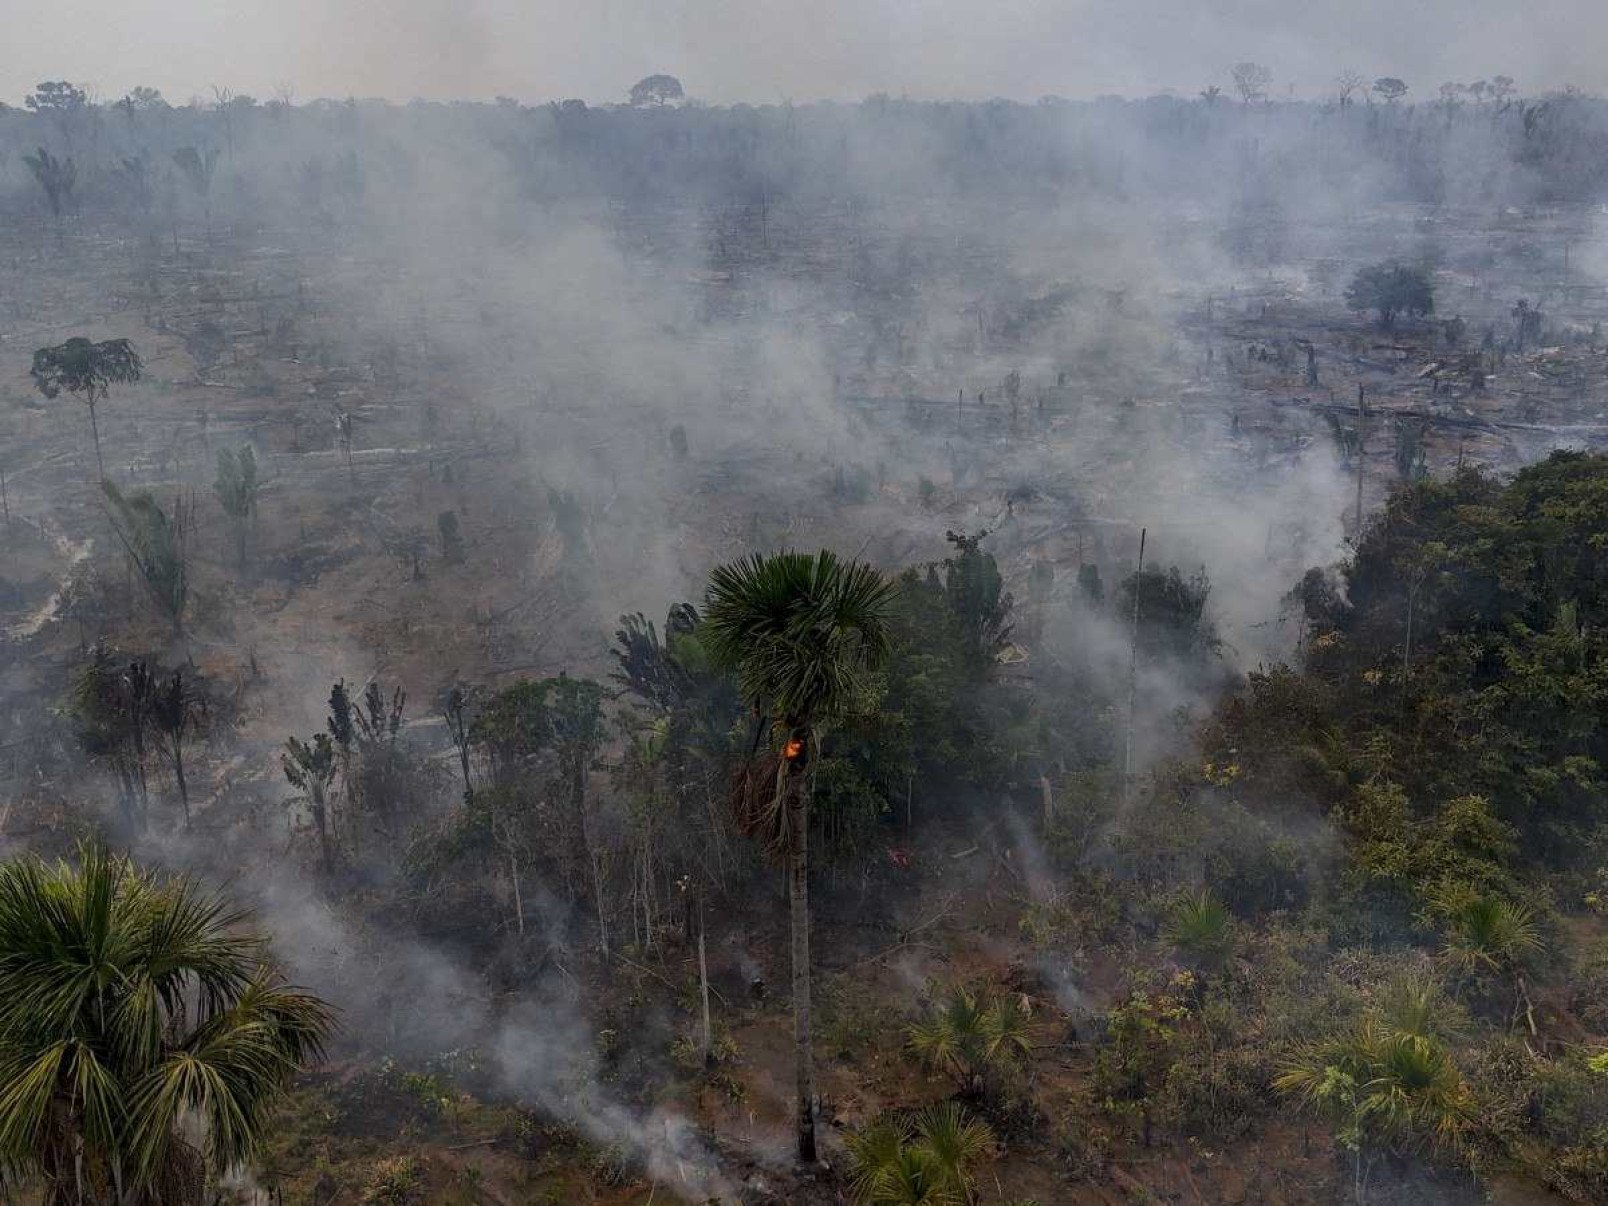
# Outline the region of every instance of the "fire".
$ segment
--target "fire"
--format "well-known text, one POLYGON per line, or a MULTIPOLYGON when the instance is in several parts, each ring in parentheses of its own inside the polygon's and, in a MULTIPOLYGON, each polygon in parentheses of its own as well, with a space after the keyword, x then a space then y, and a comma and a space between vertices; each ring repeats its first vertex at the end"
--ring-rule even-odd
POLYGON ((784 748, 784 756, 786 760, 791 761, 797 759, 803 751, 803 741, 798 738, 791 738, 787 742, 784 748))

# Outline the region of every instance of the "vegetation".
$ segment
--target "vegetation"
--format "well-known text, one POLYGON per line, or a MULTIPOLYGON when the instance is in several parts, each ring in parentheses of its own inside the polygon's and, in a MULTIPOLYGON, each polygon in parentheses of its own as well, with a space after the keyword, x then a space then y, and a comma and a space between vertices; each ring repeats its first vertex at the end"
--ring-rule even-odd
POLYGON ((889 646, 888 616, 892 589, 870 565, 842 561, 825 549, 814 555, 786 553, 767 558, 758 556, 717 568, 711 576, 702 637, 714 661, 734 669, 740 692, 762 723, 756 739, 767 738, 773 748, 757 769, 745 767, 737 792, 743 828, 788 867, 791 911, 799 1160, 816 1160, 814 1075, 811 1049, 808 872, 809 793, 806 772, 819 752, 823 728, 855 710, 863 699, 865 676, 886 658, 889 646))
POLYGON ((220 448, 217 459, 218 471, 214 489, 225 512, 233 522, 236 529, 239 564, 244 569, 246 562, 246 544, 250 520, 255 516, 259 486, 255 456, 250 446, 243 446, 238 451, 220 448))
POLYGON ((64 390, 81 400, 89 409, 99 477, 106 477, 101 453, 96 405, 107 396, 110 385, 137 382, 142 374, 142 362, 127 339, 114 339, 98 342, 76 336, 62 344, 38 349, 34 352, 30 374, 39 392, 52 400, 64 390))
POLYGON ((1434 310, 1433 288, 1427 273, 1421 268, 1395 263, 1382 263, 1359 269, 1345 293, 1346 304, 1355 311, 1376 311, 1381 326, 1389 330, 1399 315, 1423 318, 1434 310))
POLYGON ((163 879, 99 849, 85 848, 74 865, 19 856, 0 866, 0 1156, 8 1181, 37 1184, 48 1202, 202 1203, 208 1183, 260 1151, 274 1107, 295 1074, 319 1056, 334 1019, 318 998, 286 985, 265 959, 261 939, 242 928, 243 915, 187 880, 163 879))
POLYGON ((975 1167, 993 1150, 995 1138, 984 1123, 969 1118, 956 1103, 943 1103, 906 1115, 881 1118, 849 1137, 850 1183, 855 1201, 866 1206, 962 1206, 974 1200, 975 1167))

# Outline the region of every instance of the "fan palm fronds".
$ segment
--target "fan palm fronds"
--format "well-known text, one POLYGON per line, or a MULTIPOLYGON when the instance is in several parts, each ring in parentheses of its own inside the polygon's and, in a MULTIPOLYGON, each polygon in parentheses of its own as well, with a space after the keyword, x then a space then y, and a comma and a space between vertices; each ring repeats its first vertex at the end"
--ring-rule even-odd
POLYGON ((48 1195, 82 1192, 86 1201, 200 1202, 205 1165, 219 1172, 248 1158, 263 1140, 269 1112, 298 1070, 319 1058, 334 1017, 323 1001, 285 984, 266 960, 261 939, 241 929, 245 916, 187 879, 161 879, 99 849, 85 849, 77 867, 26 856, 0 865, 0 1168, 9 1179, 45 1182, 48 1195), (201 1146, 195 1149, 180 1132, 199 1122, 201 1146))

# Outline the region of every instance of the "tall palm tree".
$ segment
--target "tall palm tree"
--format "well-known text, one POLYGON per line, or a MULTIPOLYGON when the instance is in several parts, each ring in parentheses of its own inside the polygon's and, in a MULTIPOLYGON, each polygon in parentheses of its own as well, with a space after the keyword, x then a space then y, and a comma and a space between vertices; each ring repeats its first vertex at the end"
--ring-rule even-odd
POLYGON ((319 1056, 332 1024, 332 1010, 315 997, 286 985, 266 959, 261 938, 241 929, 245 916, 185 879, 161 878, 135 868, 128 860, 90 847, 75 866, 25 856, 0 864, 0 1176, 7 1184, 37 1183, 47 1204, 191 1205, 202 1201, 207 1174, 238 1165, 260 1147, 273 1107, 296 1072, 319 1056))
POLYGON ((788 866, 797 1075, 799 1159, 811 1163, 816 1157, 811 1041, 808 876, 808 770, 818 755, 823 728, 850 709, 868 674, 887 656, 890 641, 887 613, 894 589, 874 567, 823 550, 815 554, 785 552, 771 556, 755 555, 717 568, 711 576, 705 618, 706 647, 717 662, 735 671, 742 695, 768 729, 779 751, 773 783, 765 793, 761 824, 750 826, 788 866))

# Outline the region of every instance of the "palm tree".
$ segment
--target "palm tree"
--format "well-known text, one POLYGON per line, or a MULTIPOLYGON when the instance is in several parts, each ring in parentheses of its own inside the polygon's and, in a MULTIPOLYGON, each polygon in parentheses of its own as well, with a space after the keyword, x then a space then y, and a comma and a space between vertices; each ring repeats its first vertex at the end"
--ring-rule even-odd
POLYGON ((1540 952, 1544 947, 1533 910, 1527 906, 1510 902, 1494 896, 1475 896, 1445 908, 1449 919, 1443 957, 1461 973, 1500 972, 1510 971, 1527 958, 1540 952))
POLYGON ((334 1018, 326 1003, 285 983, 265 957, 262 938, 241 929, 244 915, 185 879, 160 878, 100 849, 87 848, 76 866, 25 856, 0 864, 0 1174, 9 1182, 38 1184, 48 1206, 70 1202, 135 1206, 201 1203, 208 1172, 219 1173, 250 1158, 263 1141, 271 1111, 298 1070, 319 1058, 334 1018))
POLYGON ((1006 994, 986 1004, 964 986, 956 984, 934 1005, 927 1018, 912 1025, 908 1032, 908 1044, 912 1052, 929 1065, 956 1078, 966 1093, 979 1098, 990 1091, 990 1074, 1008 1066, 1032 1050, 1031 1012, 1023 997, 1006 994))
POLYGON ((958 1104, 951 1102, 931 1106, 905 1118, 882 1117, 848 1138, 851 1192, 862 1206, 963 1206, 973 1200, 974 1167, 994 1148, 994 1136, 985 1123, 969 1118, 958 1104))
POLYGON ((1235 939, 1233 919, 1227 908, 1207 891, 1181 898, 1171 907, 1163 932, 1165 939, 1176 948, 1199 970, 1216 970, 1224 964, 1232 953, 1235 939))
POLYGON ((1396 1028, 1404 1020, 1416 1030, 1434 1029, 1418 1008, 1409 1008, 1405 1014, 1367 1016, 1350 1031, 1298 1047, 1274 1083, 1275 1089, 1295 1100, 1298 1106, 1328 1115, 1339 1127, 1341 1137, 1354 1152, 1357 1201, 1364 1195, 1363 1148, 1374 1145, 1399 1152, 1425 1148, 1452 1149, 1461 1143, 1475 1112, 1474 1097, 1441 1039, 1396 1028))
POLYGON ((717 663, 735 670, 742 695, 780 749, 773 780, 749 829, 763 839, 769 851, 784 858, 789 872, 798 1111, 798 1155, 805 1162, 815 1161, 813 1064, 811 1051, 808 874, 808 770, 818 755, 823 728, 851 708, 868 675, 888 654, 890 641, 887 613, 894 589, 874 567, 823 550, 816 554, 786 552, 768 557, 756 555, 717 568, 711 576, 705 619, 706 647, 717 663))
POLYGON ((287 738, 285 750, 281 755, 282 768, 288 782, 303 794, 293 802, 306 802, 319 839, 322 865, 326 872, 333 870, 334 858, 329 812, 330 792, 337 769, 335 750, 328 734, 317 732, 310 742, 303 742, 294 736, 287 738))

